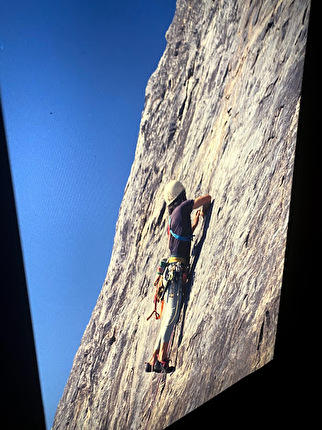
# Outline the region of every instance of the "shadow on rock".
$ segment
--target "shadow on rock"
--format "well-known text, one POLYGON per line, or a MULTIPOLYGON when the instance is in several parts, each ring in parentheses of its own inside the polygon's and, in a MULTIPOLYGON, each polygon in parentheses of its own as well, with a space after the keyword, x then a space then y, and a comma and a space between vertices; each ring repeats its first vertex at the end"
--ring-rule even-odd
POLYGON ((193 284, 195 269, 199 259, 200 255, 208 230, 213 208, 213 200, 209 207, 206 215, 201 238, 194 244, 191 254, 193 258, 193 262, 190 269, 189 274, 188 282, 187 282, 184 294, 182 306, 183 307, 182 318, 181 326, 178 341, 178 348, 182 341, 186 313, 190 297, 190 294, 193 284))

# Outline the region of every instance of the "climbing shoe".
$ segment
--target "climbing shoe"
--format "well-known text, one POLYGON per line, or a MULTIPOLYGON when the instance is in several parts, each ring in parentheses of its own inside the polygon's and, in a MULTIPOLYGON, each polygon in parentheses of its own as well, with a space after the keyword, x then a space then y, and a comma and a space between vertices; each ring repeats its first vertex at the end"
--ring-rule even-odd
POLYGON ((173 373, 175 369, 175 367, 171 366, 170 368, 169 364, 169 360, 163 361, 161 362, 157 360, 153 367, 149 362, 146 362, 145 365, 145 372, 149 373, 155 371, 153 372, 160 373, 173 373))
POLYGON ((153 371, 157 373, 160 373, 165 370, 164 369, 160 361, 157 360, 153 367, 149 362, 144 363, 146 364, 145 371, 146 372, 148 373, 153 371))
POLYGON ((170 368, 169 363, 170 359, 168 359, 164 361, 157 361, 154 367, 154 371, 158 373, 170 373, 174 372, 175 368, 176 367, 171 366, 170 368))
POLYGON ((175 370, 175 366, 169 366, 169 362, 172 361, 168 359, 168 360, 165 361, 160 363, 162 368, 162 370, 161 371, 165 373, 173 373, 175 370))
POLYGON ((144 363, 146 364, 145 371, 146 372, 152 372, 153 369, 152 368, 151 364, 148 362, 144 363))
POLYGON ((157 360, 154 366, 153 367, 153 371, 157 373, 161 373, 162 371, 162 366, 161 362, 157 360))
POLYGON ((167 361, 161 361, 161 364, 160 362, 162 369, 162 371, 168 373, 169 367, 169 360, 165 360, 167 361))

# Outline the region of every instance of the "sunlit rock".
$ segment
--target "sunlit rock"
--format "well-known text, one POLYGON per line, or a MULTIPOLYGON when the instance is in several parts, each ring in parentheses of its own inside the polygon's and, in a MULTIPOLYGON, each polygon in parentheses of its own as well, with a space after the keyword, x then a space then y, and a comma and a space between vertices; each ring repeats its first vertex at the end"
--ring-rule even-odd
POLYGON ((176 13, 166 36, 167 46, 158 67, 148 81, 135 158, 124 194, 116 227, 114 247, 105 282, 75 358, 70 375, 56 413, 53 429, 162 429, 247 375, 273 359, 283 269, 304 58, 310 3, 303 0, 265 1, 242 1, 178 0, 176 13), (208 193, 214 198, 208 216, 197 229, 191 257, 192 272, 179 323, 174 334, 171 357, 176 372, 166 378, 164 387, 156 393, 157 376, 144 372, 144 363, 151 355, 160 322, 146 319, 153 309, 154 277, 159 260, 168 255, 166 228, 168 219, 162 196, 164 185, 175 177, 186 185, 188 199, 208 193), (151 391, 156 395, 152 405, 151 391))

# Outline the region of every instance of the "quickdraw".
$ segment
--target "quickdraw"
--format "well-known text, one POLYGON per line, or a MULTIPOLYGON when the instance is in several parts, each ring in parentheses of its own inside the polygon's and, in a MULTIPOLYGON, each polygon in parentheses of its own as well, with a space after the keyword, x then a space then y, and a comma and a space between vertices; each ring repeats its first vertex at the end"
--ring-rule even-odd
POLYGON ((151 314, 147 317, 148 321, 155 313, 155 317, 157 320, 161 318, 163 310, 164 302, 165 287, 163 284, 163 278, 162 274, 159 273, 161 265, 160 266, 158 272, 158 277, 154 284, 157 288, 156 293, 154 299, 154 309, 151 314), (157 306, 160 301, 161 301, 161 307, 160 314, 157 310, 157 306))
POLYGON ((161 301, 161 309, 159 314, 157 311, 157 305, 158 301, 156 300, 154 301, 155 307, 151 314, 147 317, 147 322, 155 313, 155 319, 157 320, 161 318, 163 310, 164 302, 164 300, 161 301))

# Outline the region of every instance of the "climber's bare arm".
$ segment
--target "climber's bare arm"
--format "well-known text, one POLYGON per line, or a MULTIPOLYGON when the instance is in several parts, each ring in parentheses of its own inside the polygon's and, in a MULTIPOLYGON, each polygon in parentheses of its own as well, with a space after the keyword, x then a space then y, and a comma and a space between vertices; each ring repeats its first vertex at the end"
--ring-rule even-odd
POLYGON ((211 196, 208 194, 197 198, 194 200, 193 209, 196 209, 200 207, 201 206, 203 206, 202 211, 201 209, 200 215, 204 216, 206 212, 210 205, 211 200, 211 196))

